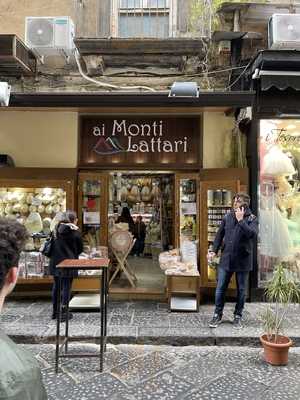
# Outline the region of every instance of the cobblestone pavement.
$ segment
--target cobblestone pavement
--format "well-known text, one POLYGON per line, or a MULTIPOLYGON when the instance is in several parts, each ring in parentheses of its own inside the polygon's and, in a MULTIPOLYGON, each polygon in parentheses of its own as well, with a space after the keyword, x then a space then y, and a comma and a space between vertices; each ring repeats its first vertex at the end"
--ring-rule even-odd
MULTIPOLYGON (((56 375, 54 371, 54 345, 49 344, 41 345, 27 345, 23 346, 34 353, 37 358, 42 369, 44 381, 50 400, 96 400, 100 399, 121 400, 267 400, 300 400, 300 348, 292 348, 290 352, 290 360, 288 366, 282 367, 273 367, 263 362, 261 349, 244 347, 211 346, 189 346, 183 347, 128 345, 108 345, 103 373, 97 372, 99 368, 99 360, 94 358, 84 359, 62 359, 60 366, 60 372, 56 375)), ((96 344, 72 344, 70 350, 89 352, 94 352, 100 350, 96 344)))
MULTIPOLYGON (((236 330, 231 323, 234 306, 231 302, 226 305, 222 324, 216 329, 208 329, 208 323, 212 315, 214 307, 210 305, 201 305, 198 313, 168 312, 167 303, 134 301, 136 302, 110 302, 108 320, 108 342, 115 344, 125 343, 130 344, 201 345, 259 345, 259 337, 262 332, 262 327, 259 316, 266 307, 266 303, 254 303, 246 304, 244 315, 244 327, 236 330)), ((3 331, 20 343, 49 343, 53 342, 56 330, 55 321, 51 320, 51 305, 49 301, 10 301, 5 304, 3 312, 0 316, 0 326, 3 331)), ((99 321, 99 313, 94 312, 82 313, 74 313, 74 317, 70 322, 70 336, 79 339, 87 338, 96 338, 100 334, 99 321)), ((286 329, 286 334, 293 339, 296 346, 300 346, 300 305, 290 307, 286 329)))

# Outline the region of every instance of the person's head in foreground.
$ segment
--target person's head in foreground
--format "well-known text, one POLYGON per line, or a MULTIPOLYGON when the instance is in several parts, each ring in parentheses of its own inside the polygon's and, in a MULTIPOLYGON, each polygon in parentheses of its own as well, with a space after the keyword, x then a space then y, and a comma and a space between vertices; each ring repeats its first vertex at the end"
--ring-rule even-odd
POLYGON ((20 253, 23 248, 28 236, 28 234, 25 227, 15 220, 7 218, 0 218, 0 311, 1 311, 5 297, 12 291, 16 283, 18 274, 18 264, 20 253))
MULTIPOLYGON (((15 343, 6 335, 0 330, 0 399, 25 400, 47 400, 47 394, 43 383, 40 369, 36 359, 27 351, 15 343)), ((15 220, 6 218, 0 218, 0 312, 2 308, 5 298, 13 289, 17 280, 17 270, 20 254, 27 239, 28 235, 26 228, 15 220)))

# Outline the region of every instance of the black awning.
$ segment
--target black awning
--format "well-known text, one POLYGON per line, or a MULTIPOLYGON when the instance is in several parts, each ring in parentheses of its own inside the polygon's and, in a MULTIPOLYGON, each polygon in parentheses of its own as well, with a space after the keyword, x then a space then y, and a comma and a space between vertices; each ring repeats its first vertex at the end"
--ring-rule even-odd
POLYGON ((94 93, 79 93, 73 92, 65 93, 12 93, 10 99, 9 107, 59 107, 63 108, 68 107, 75 107, 79 108, 90 107, 109 107, 113 106, 118 107, 178 107, 244 107, 251 106, 254 100, 255 92, 251 91, 237 92, 239 91, 225 92, 200 92, 199 97, 168 97, 168 92, 140 93, 108 93, 102 92, 94 93))
POLYGON ((248 69, 250 73, 254 73, 255 69, 271 70, 290 71, 300 71, 300 51, 296 50, 265 50, 259 51, 252 61, 248 69))
POLYGON ((282 91, 286 90, 289 88, 293 89, 297 91, 300 91, 300 75, 298 76, 280 75, 264 75, 260 77, 261 81, 261 82, 260 86, 262 91, 266 91, 272 88, 273 87, 282 91))

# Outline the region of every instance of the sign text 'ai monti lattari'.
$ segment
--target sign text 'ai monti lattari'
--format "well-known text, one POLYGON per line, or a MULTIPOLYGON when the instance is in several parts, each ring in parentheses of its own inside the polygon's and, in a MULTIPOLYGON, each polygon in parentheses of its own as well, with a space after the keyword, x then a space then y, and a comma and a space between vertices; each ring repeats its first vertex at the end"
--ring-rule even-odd
POLYGON ((80 161, 80 165, 96 165, 103 166, 120 164, 120 166, 125 166, 148 163, 157 166, 161 165, 180 166, 195 164, 199 164, 201 135, 200 134, 200 122, 199 118, 158 117, 154 118, 137 119, 130 117, 111 118, 107 117, 101 118, 97 118, 90 116, 84 116, 81 120, 81 139, 80 150, 81 154, 80 161))

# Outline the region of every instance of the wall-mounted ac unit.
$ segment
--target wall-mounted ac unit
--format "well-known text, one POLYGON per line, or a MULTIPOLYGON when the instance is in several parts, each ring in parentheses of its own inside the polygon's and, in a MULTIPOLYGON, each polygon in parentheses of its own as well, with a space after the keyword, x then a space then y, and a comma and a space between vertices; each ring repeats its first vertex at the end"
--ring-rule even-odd
POLYGON ((56 55, 62 52, 65 56, 70 56, 75 48, 74 42, 75 30, 74 25, 70 17, 64 16, 60 17, 26 17, 25 26, 25 41, 27 46, 36 51, 42 56, 56 55))
POLYGON ((300 49, 300 14, 273 14, 269 21, 268 28, 268 40, 270 49, 300 49))

